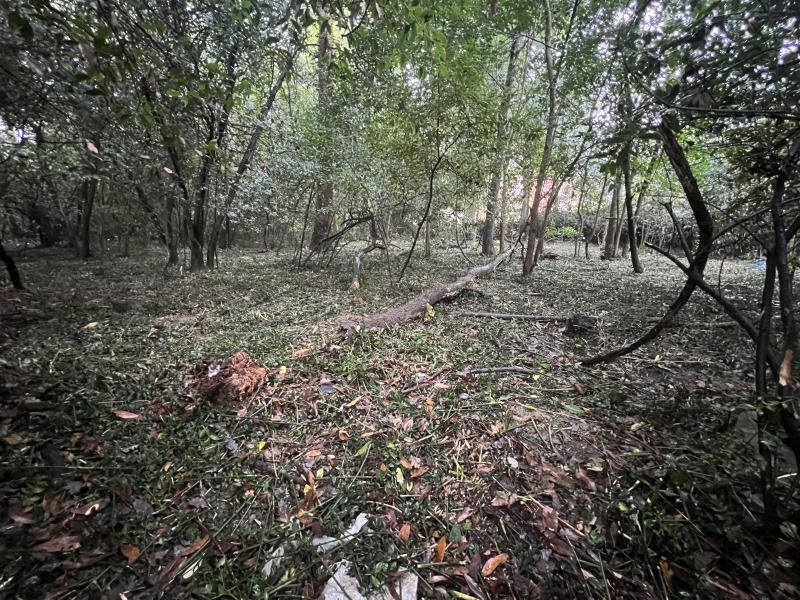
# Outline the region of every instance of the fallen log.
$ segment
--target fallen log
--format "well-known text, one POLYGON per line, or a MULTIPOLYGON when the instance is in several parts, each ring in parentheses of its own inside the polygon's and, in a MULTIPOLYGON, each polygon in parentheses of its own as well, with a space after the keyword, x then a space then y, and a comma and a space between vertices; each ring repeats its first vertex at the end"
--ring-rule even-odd
POLYGON ((381 314, 358 321, 346 320, 341 322, 340 326, 345 335, 345 340, 351 341, 357 332, 378 329, 384 329, 423 317, 430 308, 440 302, 456 298, 468 284, 477 278, 492 272, 511 255, 513 248, 501 254, 488 264, 472 268, 462 277, 452 284, 439 284, 426 290, 402 306, 396 308, 381 314))

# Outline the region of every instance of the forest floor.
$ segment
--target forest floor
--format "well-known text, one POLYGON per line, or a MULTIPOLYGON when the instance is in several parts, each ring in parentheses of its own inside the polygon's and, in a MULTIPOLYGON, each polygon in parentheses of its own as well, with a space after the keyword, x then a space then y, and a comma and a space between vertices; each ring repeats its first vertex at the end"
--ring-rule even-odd
MULTIPOLYGON (((578 359, 635 339, 671 304, 684 279, 666 260, 646 254, 643 275, 634 275, 626 260, 573 260, 570 244, 552 244, 559 259, 544 261, 531 278, 522 279, 517 258, 420 321, 386 331, 362 333, 350 346, 341 340, 338 323, 345 315, 373 315, 399 305, 434 283, 453 281, 470 267, 457 249, 436 249, 432 259, 415 259, 400 286, 391 284, 377 252, 366 258, 361 290, 349 293, 350 267, 343 254, 328 270, 296 269, 287 255, 233 249, 219 254, 222 268, 210 274, 164 273, 162 252, 81 262, 60 251, 30 251, 18 257, 31 291, 0 290, 0 598, 317 598, 341 559, 346 559, 364 594, 382 586, 384 599, 401 597, 395 579, 416 584, 419 596, 460 598, 653 597, 793 598, 798 596, 798 498, 784 503, 779 532, 764 534, 756 454, 746 412, 750 399, 752 345, 716 306, 698 293, 660 339, 614 364, 583 368, 578 359), (574 338, 561 324, 460 316, 460 311, 597 316, 599 327, 574 338), (470 368, 522 366, 535 373, 466 374, 470 368)), ((706 271, 735 300, 755 307, 764 272, 731 259, 711 262, 706 271)), ((797 466, 786 464, 779 473, 778 496, 784 498, 797 466)), ((475 265, 486 260, 468 252, 475 265)))

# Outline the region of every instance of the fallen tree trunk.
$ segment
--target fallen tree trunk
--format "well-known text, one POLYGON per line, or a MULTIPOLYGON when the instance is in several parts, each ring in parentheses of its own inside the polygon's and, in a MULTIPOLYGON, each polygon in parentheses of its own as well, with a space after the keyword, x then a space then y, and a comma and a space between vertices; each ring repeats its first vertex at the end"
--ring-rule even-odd
POLYGON ((514 248, 512 248, 498 256, 488 264, 473 268, 455 282, 448 284, 439 284, 425 291, 402 306, 381 314, 358 321, 345 320, 339 323, 347 341, 351 341, 356 332, 377 329, 384 329, 420 318, 426 314, 428 308, 444 300, 450 300, 456 298, 470 282, 481 276, 491 273, 504 261, 509 258, 514 248))
POLYGON ((381 249, 386 250, 385 246, 376 243, 372 243, 357 253, 354 258, 353 269, 353 277, 350 289, 352 291, 358 290, 360 287, 360 275, 361 261, 364 256, 375 249, 381 249))

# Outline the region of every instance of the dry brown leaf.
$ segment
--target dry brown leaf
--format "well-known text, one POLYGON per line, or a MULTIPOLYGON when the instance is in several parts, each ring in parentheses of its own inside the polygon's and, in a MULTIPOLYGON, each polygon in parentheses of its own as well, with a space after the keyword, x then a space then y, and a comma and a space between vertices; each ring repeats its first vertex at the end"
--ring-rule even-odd
POLYGON ((82 433, 78 432, 75 432, 71 437, 71 443, 74 447, 75 446, 82 436, 82 433))
POLYGON ((309 486, 309 488, 305 495, 304 500, 301 507, 303 511, 310 511, 316 503, 317 496, 314 488, 309 486))
POLYGON ((35 522, 34 518, 27 512, 9 511, 8 515, 12 520, 13 522, 18 523, 23 525, 32 524, 35 522))
POLYGON ((121 552, 128 560, 129 565, 136 561, 140 554, 139 548, 133 545, 127 545, 123 544, 119 547, 121 552))
POLYGON ((674 574, 667 561, 664 557, 661 557, 660 562, 660 567, 667 587, 670 592, 673 591, 672 579, 674 574))
POLYGON ((203 547, 207 543, 209 539, 208 534, 206 536, 192 544, 189 548, 182 553, 183 556, 188 556, 192 554, 203 547))
POLYGON ((596 491, 597 487, 596 483, 591 479, 581 467, 576 468, 576 475, 577 479, 584 483, 592 492, 596 491))
POLYGON ((45 492, 42 502, 42 506, 45 511, 52 515, 56 515, 61 512, 61 510, 63 503, 63 496, 55 494, 51 492, 45 492))
POLYGON ((421 466, 421 462, 419 458, 415 457, 411 457, 410 460, 411 467, 415 468, 419 468, 421 466))
POLYGON ((83 536, 64 536, 66 537, 56 538, 35 546, 32 550, 50 553, 63 552, 67 552, 75 550, 80 547, 83 536))
POLYGON ((109 501, 106 499, 102 499, 87 503, 72 510, 73 515, 89 516, 103 509, 107 505, 109 501))
POLYGON ((553 550, 557 553, 563 556, 569 557, 573 557, 574 553, 573 549, 570 544, 558 538, 551 538, 549 542, 553 550))
POLYGON ((467 519, 472 513, 472 509, 468 507, 466 507, 457 515, 456 519, 456 523, 460 523, 467 519))
POLYGON ((411 531, 411 527, 409 523, 404 523, 399 532, 398 537, 405 542, 408 542, 410 535, 411 531))
POLYGON ((312 450, 307 453, 307 458, 313 458, 320 455, 322 451, 318 450, 312 450))
POLYGON ((543 506, 542 511, 542 524, 544 528, 555 532, 558 528, 558 512, 554 509, 547 506, 543 506))
POLYGON ((421 467, 413 470, 411 474, 411 478, 418 478, 426 473, 431 469, 428 467, 421 467))
POLYGON ((575 386, 580 395, 583 396, 587 393, 588 389, 587 386, 582 383, 576 381, 575 386))
POLYGON ((531 453, 526 449, 523 449, 523 455, 525 459, 529 466, 535 466, 535 459, 531 453))
POLYGON ((475 468, 470 471, 470 474, 487 474, 492 472, 493 471, 493 467, 488 465, 483 465, 475 468))
POLYGON ((122 410, 115 410, 114 413, 120 418, 124 420, 141 420, 141 416, 137 414, 130 412, 122 410))
POLYGON ((346 441, 350 437, 349 435, 344 428, 341 428, 338 433, 338 436, 341 441, 346 441))
POLYGON ((791 366, 793 358, 793 352, 791 349, 787 349, 780 368, 779 377, 779 382, 782 387, 794 382, 793 381, 791 370, 791 366))
POLYGON ((509 554, 503 553, 489 559, 483 566, 481 573, 484 577, 491 575, 499 566, 508 560, 509 554))
POLYGON ((400 461, 403 467, 410 470, 411 468, 412 470, 412 464, 405 458, 401 458, 400 461))
POLYGON ((116 493, 121 500, 126 501, 130 499, 132 495, 132 489, 128 486, 120 486, 114 489, 116 493))
POLYGON ((435 562, 443 562, 447 545, 446 535, 442 535, 439 540, 436 546, 436 558, 435 562))
POLYGON ((492 501, 490 505, 494 507, 511 506, 517 502, 518 498, 517 494, 513 493, 507 498, 496 497, 492 501))
POLYGON ((408 417, 402 422, 400 427, 402 431, 407 432, 413 427, 414 418, 412 417, 408 417))
POLYGON ((19 439, 13 435, 10 435, 3 438, 5 442, 9 444, 10 445, 15 445, 21 442, 20 441, 19 439))

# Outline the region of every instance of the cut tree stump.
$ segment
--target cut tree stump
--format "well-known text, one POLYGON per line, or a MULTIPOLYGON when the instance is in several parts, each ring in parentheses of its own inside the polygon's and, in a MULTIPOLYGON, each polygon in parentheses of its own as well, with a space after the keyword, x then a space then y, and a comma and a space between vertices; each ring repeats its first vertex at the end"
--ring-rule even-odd
POLYGON ((447 284, 439 284, 426 290, 402 306, 398 307, 387 312, 360 320, 346 320, 341 322, 340 326, 343 331, 347 341, 351 341, 357 332, 378 329, 385 329, 423 317, 430 308, 440 302, 458 297, 466 286, 477 278, 492 272, 511 255, 513 247, 498 256, 488 264, 473 268, 455 282, 447 284))
POLYGON ((352 291, 357 291, 360 287, 360 278, 361 262, 364 256, 376 249, 386 250, 386 247, 380 244, 373 242, 355 255, 353 265, 353 276, 350 289, 352 291))

